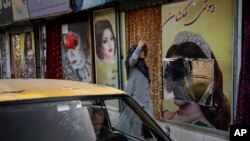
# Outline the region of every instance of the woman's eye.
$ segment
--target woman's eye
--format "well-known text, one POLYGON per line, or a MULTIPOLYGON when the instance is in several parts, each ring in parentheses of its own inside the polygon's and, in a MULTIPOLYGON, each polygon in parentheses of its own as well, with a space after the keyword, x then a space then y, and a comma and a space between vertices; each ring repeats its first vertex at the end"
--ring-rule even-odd
POLYGON ((103 40, 103 43, 107 43, 108 41, 107 40, 103 40))

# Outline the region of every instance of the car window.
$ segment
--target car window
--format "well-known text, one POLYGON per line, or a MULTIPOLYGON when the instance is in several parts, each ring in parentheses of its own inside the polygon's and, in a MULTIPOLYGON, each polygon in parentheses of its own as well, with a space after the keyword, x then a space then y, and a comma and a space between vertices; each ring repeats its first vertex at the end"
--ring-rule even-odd
POLYGON ((91 122, 91 118, 89 114, 87 106, 82 106, 81 101, 74 100, 76 101, 56 102, 44 103, 24 105, 18 105, 0 108, 0 124, 1 122, 0 131, 0 141, 29 141, 33 140, 38 141, 71 141, 69 140, 78 141, 86 140, 91 141, 96 141, 96 136, 91 122))
POLYGON ((0 106, 0 141, 28 141, 32 140, 39 141, 81 141, 85 140, 90 141, 110 141, 114 140, 125 141, 131 141, 146 140, 156 141, 167 140, 153 121, 142 109, 137 103, 130 98, 114 97, 105 98, 107 97, 92 97, 85 100, 72 100, 52 102, 44 102, 29 104, 20 104, 5 106, 0 106))
MULTIPOLYGON (((105 104, 107 108, 108 113, 111 120, 111 124, 113 129, 126 135, 127 135, 128 140, 134 141, 135 140, 145 140, 158 141, 162 140, 162 139, 157 132, 153 130, 150 122, 146 123, 145 121, 149 119, 148 118, 144 118, 140 116, 145 116, 145 114, 141 114, 140 109, 140 111, 133 106, 137 105, 129 105, 130 102, 134 103, 133 102, 128 100, 129 101, 123 101, 120 99, 113 99, 111 100, 105 100, 105 104)), ((136 106, 137 108, 141 108, 141 107, 136 106)))

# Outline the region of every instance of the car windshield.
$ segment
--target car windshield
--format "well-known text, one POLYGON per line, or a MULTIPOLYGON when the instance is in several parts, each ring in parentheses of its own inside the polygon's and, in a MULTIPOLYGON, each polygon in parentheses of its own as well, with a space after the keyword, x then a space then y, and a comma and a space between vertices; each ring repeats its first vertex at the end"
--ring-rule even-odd
POLYGON ((155 125, 152 119, 140 109, 140 107, 129 98, 124 97, 122 102, 121 98, 93 98, 89 100, 74 100, 51 102, 44 102, 29 104, 18 104, 10 106, 0 106, 0 141, 31 141, 33 140, 38 141, 80 141, 113 140, 126 141, 143 140, 149 136, 152 140, 169 140, 162 137, 162 133, 159 133, 159 127, 155 125))

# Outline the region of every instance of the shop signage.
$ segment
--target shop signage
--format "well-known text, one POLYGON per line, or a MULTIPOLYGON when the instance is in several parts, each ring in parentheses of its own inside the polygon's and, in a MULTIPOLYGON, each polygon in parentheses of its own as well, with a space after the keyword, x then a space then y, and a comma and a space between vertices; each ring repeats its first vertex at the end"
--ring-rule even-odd
POLYGON ((109 2, 111 2, 114 0, 73 0, 73 10, 75 11, 79 11, 95 7, 109 2))
POLYGON ((30 18, 29 17, 29 14, 27 4, 27 0, 13 0, 12 3, 13 17, 15 22, 16 21, 26 19, 30 18))
POLYGON ((68 0, 28 0, 28 7, 31 19, 32 18, 38 17, 51 15, 60 13, 69 11, 70 9, 70 1, 68 0))

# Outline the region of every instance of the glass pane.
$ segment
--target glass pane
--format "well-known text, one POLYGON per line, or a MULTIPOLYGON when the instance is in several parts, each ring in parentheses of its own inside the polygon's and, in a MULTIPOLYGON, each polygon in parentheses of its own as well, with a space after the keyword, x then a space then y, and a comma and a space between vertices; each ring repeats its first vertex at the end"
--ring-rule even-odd
MULTIPOLYGON (((123 103, 123 110, 120 111, 117 105, 114 106, 114 103, 118 104, 119 103, 119 99, 115 99, 111 100, 106 100, 105 103, 107 107, 108 112, 111 122, 113 128, 118 131, 129 136, 126 137, 130 139, 128 140, 143 140, 147 139, 154 140, 158 140, 151 131, 151 129, 149 126, 149 124, 144 122, 144 120, 148 120, 146 118, 142 120, 140 116, 137 115, 141 112, 140 111, 136 111, 139 113, 135 113, 136 110, 138 110, 134 107, 132 107, 136 105, 131 106, 127 105, 124 101, 120 103, 123 103)), ((142 115, 141 115, 142 117, 144 116, 142 115)))
POLYGON ((27 105, 20 105, 8 107, 2 107, 0 110, 0 124, 1 122, 0 131, 0 140, 7 141, 26 141, 30 140, 43 141, 71 141, 69 140, 78 141, 86 140, 91 141, 95 141, 96 137, 94 131, 94 129, 91 123, 91 119, 86 106, 82 106, 81 101, 68 101, 66 102, 58 102, 37 104, 27 105))
POLYGON ((119 110, 119 100, 117 99, 113 99, 115 100, 107 100, 105 101, 105 105, 106 105, 110 120, 111 124, 112 128, 113 127, 117 124, 119 117, 119 113, 120 115, 119 110))

